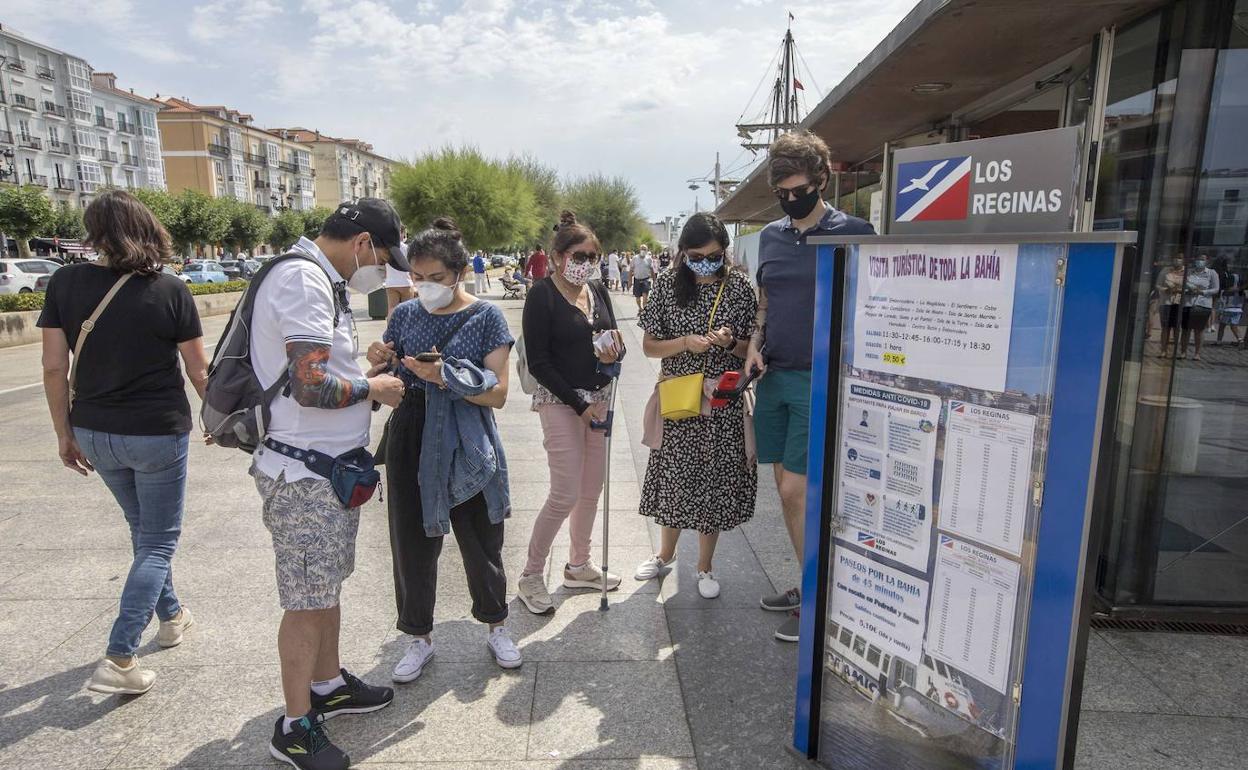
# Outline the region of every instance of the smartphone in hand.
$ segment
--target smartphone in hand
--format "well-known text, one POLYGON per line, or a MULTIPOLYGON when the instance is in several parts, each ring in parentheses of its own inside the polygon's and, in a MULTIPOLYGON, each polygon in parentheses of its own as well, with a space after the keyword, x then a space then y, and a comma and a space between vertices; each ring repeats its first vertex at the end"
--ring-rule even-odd
POLYGON ((433 352, 424 352, 418 354, 414 357, 416 361, 426 363, 435 363, 441 360, 443 356, 439 353, 433 352))

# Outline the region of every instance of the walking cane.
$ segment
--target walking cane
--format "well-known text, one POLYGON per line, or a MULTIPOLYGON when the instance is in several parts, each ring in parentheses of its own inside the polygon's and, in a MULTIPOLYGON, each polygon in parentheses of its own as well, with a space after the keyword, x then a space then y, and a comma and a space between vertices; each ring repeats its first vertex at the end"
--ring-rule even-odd
POLYGON ((602 577, 601 583, 602 589, 599 611, 607 611, 609 608, 607 596, 608 590, 608 555, 609 533, 611 458, 611 439, 613 430, 614 408, 618 375, 618 370, 616 376, 612 378, 609 387, 607 416, 604 421, 591 421, 591 429, 603 432, 605 440, 605 465, 603 499, 603 525, 602 546, 603 550, 601 567, 602 577))

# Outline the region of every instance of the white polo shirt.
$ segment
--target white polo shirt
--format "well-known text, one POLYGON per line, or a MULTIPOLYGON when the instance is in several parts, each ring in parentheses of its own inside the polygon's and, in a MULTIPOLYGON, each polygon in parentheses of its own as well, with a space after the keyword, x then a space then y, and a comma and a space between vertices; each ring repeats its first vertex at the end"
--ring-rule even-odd
MULTIPOLYGON (((268 389, 288 366, 286 343, 304 341, 331 345, 327 371, 332 376, 348 379, 362 378, 365 373, 357 360, 353 321, 349 311, 340 313, 338 324, 334 325, 334 293, 329 282, 339 283, 344 280, 313 241, 303 238, 291 248, 312 257, 320 266, 296 258, 278 264, 260 285, 254 306, 250 345, 252 362, 261 385, 268 389)), ((312 449, 334 456, 368 445, 372 402, 365 400, 340 410, 300 406, 292 397, 279 394, 272 403, 268 437, 297 448, 312 449)), ((254 454, 254 467, 274 480, 284 472, 286 481, 319 477, 299 461, 260 446, 254 454)))

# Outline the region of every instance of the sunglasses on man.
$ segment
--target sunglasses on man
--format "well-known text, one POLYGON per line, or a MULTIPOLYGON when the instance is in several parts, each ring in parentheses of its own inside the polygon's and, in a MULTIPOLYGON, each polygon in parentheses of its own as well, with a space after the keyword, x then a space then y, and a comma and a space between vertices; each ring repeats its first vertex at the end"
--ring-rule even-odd
POLYGON ((796 200, 818 189, 819 186, 815 184, 808 184, 792 188, 772 187, 771 191, 774 196, 781 201, 796 200))

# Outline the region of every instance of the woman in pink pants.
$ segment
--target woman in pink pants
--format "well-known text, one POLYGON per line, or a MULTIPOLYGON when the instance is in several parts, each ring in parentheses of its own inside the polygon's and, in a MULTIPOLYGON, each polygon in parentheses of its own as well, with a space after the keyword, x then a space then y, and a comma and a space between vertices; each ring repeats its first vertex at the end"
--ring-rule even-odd
MULTIPOLYGON (((590 558, 591 536, 604 479, 606 443, 603 434, 591 429, 591 421, 606 418, 609 377, 599 372, 599 363, 610 364, 621 358, 623 351, 610 298, 601 281, 590 279, 597 271, 602 249, 591 229, 577 222, 574 213, 564 211, 552 241, 550 276, 534 283, 527 294, 523 316, 523 331, 528 369, 538 384, 532 407, 540 416, 550 472, 550 493, 538 517, 530 539, 527 563, 519 580, 518 595, 529 610, 540 615, 554 610, 544 577, 551 546, 565 520, 570 519, 571 547, 563 572, 564 587, 602 589, 604 575, 590 558)), ((610 590, 617 588, 621 579, 609 573, 604 577, 610 590)))

